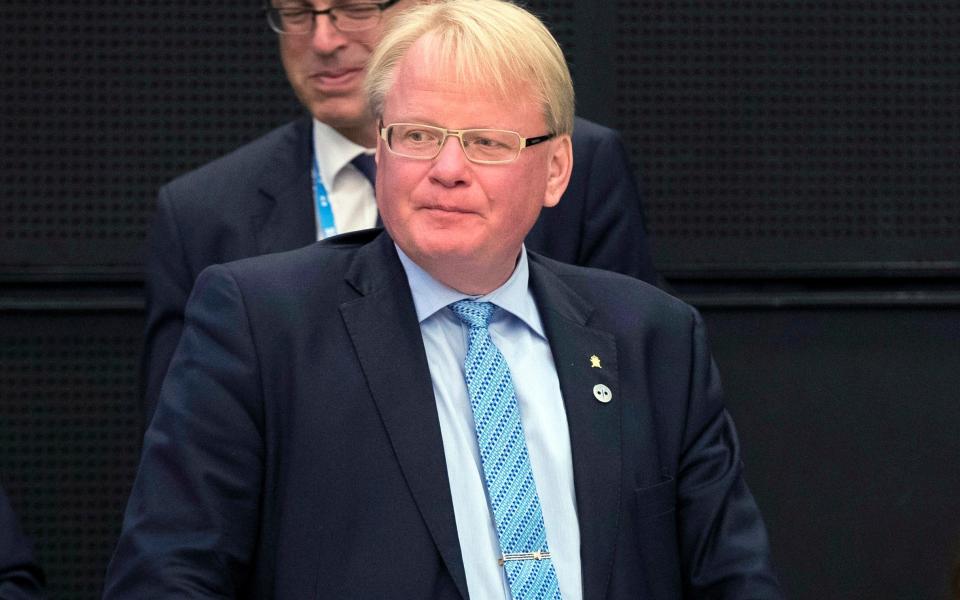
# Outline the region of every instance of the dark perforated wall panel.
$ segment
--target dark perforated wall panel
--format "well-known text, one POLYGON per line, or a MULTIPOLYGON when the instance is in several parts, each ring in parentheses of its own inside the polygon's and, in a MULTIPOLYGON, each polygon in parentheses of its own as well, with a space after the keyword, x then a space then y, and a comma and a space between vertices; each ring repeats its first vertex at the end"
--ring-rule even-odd
POLYGON ((1 101, 0 132, 0 266, 9 268, 47 266, 100 268, 114 265, 139 270, 141 243, 153 206, 156 190, 164 181, 225 152, 299 113, 281 71, 273 37, 258 11, 259 3, 230 1, 110 2, 58 2, 44 4, 41 11, 34 2, 4 2, 0 8, 0 22, 4 22, 4 50, 0 55, 1 101))
POLYGON ((769 528, 775 560, 789 599, 851 598, 940 600, 948 597, 949 568, 960 549, 960 436, 957 432, 960 421, 960 352, 956 349, 960 328, 960 310, 882 309, 822 309, 814 310, 704 310, 704 314, 725 390, 727 403, 740 431, 748 482, 757 497, 769 528))
MULTIPOLYGON (((572 64, 582 112, 621 128, 648 192, 646 210, 659 265, 667 271, 796 268, 853 269, 952 268, 960 254, 960 117, 954 101, 960 92, 960 9, 954 3, 737 1, 576 3, 538 1, 527 3, 554 29, 572 64)), ((263 25, 256 1, 254 2, 58 3, 56 25, 29 2, 9 2, 0 7, 9 40, 0 62, 4 110, 0 128, 0 264, 15 267, 138 268, 140 243, 159 184, 287 120, 298 110, 282 76, 272 34, 263 25)))
POLYGON ((572 0, 533 0, 525 2, 517 2, 528 10, 537 15, 548 27, 563 49, 572 69, 577 55, 578 41, 578 16, 576 2, 572 0))
POLYGON ((741 267, 873 264, 942 261, 956 265, 960 251, 960 120, 956 99, 960 93, 960 7, 955 3, 747 1, 675 2, 633 0, 615 3, 615 122, 625 133, 650 189, 647 210, 660 265, 667 268, 705 265, 741 267))
POLYGON ((26 531, 34 540, 39 560, 47 571, 51 598, 89 600, 99 597, 106 565, 119 533, 123 510, 135 470, 139 444, 139 422, 136 399, 136 368, 140 347, 141 315, 101 316, 86 314, 0 314, 0 475, 26 531))

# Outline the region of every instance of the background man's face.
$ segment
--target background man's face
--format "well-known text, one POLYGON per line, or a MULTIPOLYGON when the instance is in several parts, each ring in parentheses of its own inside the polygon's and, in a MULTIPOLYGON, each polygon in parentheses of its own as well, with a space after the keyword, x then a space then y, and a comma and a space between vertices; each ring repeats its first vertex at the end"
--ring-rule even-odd
MULTIPOLYGON (((569 157, 569 138, 564 137, 526 148, 513 163, 490 165, 469 163, 457 139, 447 138, 438 157, 432 160, 419 160, 393 155, 381 139, 378 143, 378 205, 386 228, 403 251, 429 272, 431 263, 484 265, 507 276, 512 272, 522 241, 535 222, 542 207, 556 204, 566 184, 569 165, 559 167, 561 183, 557 184, 557 152, 569 157)), ((383 118, 385 124, 404 122, 426 124, 452 129, 487 128, 513 130, 526 138, 548 133, 540 106, 521 87, 508 102, 483 85, 462 86, 450 81, 451 68, 444 68, 443 59, 435 56, 423 38, 412 46, 397 68, 395 82, 386 97, 383 118)))
MULTIPOLYGON (((415 0, 402 0, 384 11, 380 23, 371 30, 343 33, 336 29, 328 16, 317 17, 313 33, 308 35, 280 35, 280 52, 287 77, 297 96, 315 118, 343 132, 369 126, 370 121, 362 88, 367 61, 374 47, 383 34, 385 24, 395 14, 416 3, 415 0)), ((341 0, 333 2, 313 2, 315 9, 325 9, 331 6, 362 3, 355 0, 341 0)), ((275 6, 289 0, 274 0, 275 6)))

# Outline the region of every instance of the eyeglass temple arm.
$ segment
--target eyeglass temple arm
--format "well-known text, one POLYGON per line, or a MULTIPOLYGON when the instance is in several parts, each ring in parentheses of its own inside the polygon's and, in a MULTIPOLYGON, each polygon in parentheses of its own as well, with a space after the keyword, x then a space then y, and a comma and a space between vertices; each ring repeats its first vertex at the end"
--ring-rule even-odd
POLYGON ((523 141, 522 147, 527 147, 535 145, 546 141, 555 137, 557 134, 551 133, 542 136, 538 136, 529 138, 525 138, 523 141))

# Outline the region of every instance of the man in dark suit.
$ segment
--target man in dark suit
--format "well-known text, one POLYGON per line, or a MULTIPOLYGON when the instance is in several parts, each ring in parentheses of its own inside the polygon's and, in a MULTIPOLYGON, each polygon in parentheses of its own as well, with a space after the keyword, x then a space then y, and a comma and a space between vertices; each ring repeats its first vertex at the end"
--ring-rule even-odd
MULTIPOLYGON (((382 34, 383 20, 417 2, 403 0, 364 5, 359 14, 335 3, 328 16, 314 16, 312 8, 301 3, 275 2, 268 11, 269 23, 278 33, 282 58, 289 81, 311 116, 280 128, 226 156, 171 182, 160 191, 156 214, 148 242, 146 267, 147 321, 141 371, 143 410, 147 424, 152 416, 162 382, 183 327, 183 310, 195 279, 205 266, 257 255, 299 248, 324 237, 324 226, 341 233, 378 224, 372 188, 359 171, 369 169, 358 162, 375 143, 376 130, 360 88, 360 78, 371 48, 382 34), (328 195, 327 211, 315 201, 328 195), (313 170, 315 147, 319 158, 313 170)), ((561 204, 544 212, 527 237, 528 247, 557 260, 616 271, 654 283, 656 278, 644 231, 640 196, 621 141, 616 132, 578 117, 573 130, 574 172, 561 204)))
POLYGON ((456 0, 422 7, 395 22, 371 60, 366 89, 379 125, 377 193, 385 229, 344 234, 306 248, 211 267, 200 274, 186 311, 186 325, 144 443, 143 456, 105 588, 105 598, 560 598, 567 599, 779 598, 762 519, 743 479, 738 445, 697 311, 644 282, 615 273, 556 262, 523 247, 542 207, 560 202, 572 169, 573 91, 563 54, 547 30, 529 12, 497 0, 456 0))
POLYGON ((15 514, 1 486, 0 488, 0 598, 7 600, 25 600, 43 597, 44 576, 42 571, 35 561, 29 543, 23 535, 15 514))

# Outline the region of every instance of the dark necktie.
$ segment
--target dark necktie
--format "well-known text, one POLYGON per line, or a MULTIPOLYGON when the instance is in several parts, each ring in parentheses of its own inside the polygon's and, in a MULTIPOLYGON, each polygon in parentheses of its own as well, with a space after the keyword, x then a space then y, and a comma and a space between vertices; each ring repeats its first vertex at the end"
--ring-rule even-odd
POLYGON ((354 158, 351 162, 367 179, 371 184, 375 191, 376 173, 376 165, 373 155, 365 153, 361 153, 354 158))

